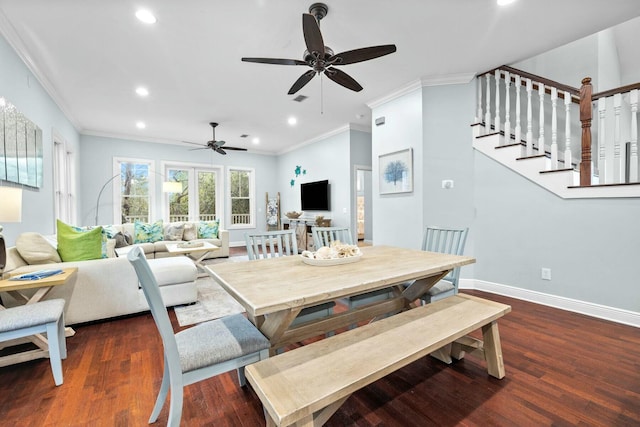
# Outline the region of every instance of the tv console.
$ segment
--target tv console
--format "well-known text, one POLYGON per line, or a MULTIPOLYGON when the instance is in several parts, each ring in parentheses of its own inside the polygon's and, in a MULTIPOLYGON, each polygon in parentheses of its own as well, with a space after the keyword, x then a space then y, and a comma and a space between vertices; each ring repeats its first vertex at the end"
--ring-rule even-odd
MULTIPOLYGON (((304 250, 315 251, 312 233, 311 231, 312 227, 318 225, 315 218, 298 218, 294 219, 286 217, 282 218, 282 220, 284 230, 294 227, 296 232, 298 252, 302 252, 304 250)), ((322 226, 331 226, 331 219, 327 218, 323 218, 322 226)))

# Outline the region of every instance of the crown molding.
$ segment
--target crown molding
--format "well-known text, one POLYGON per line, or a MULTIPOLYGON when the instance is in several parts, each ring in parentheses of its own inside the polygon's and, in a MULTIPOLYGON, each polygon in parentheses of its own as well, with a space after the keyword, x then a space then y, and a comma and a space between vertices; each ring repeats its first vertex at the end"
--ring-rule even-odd
POLYGON ((339 134, 353 130, 364 132, 371 133, 371 128, 367 126, 353 123, 348 123, 333 130, 317 136, 308 140, 302 142, 291 147, 289 147, 277 153, 277 155, 285 154, 289 152, 294 151, 303 147, 326 139, 339 134))
POLYGON ((434 86, 461 84, 467 84, 475 77, 476 73, 464 73, 460 74, 454 74, 430 77, 424 77, 409 83, 390 93, 366 104, 371 110, 393 100, 399 98, 420 88, 434 86))
POLYGON ((81 130, 81 126, 72 113, 70 109, 56 90, 54 86, 30 55, 23 40, 19 37, 14 27, 9 21, 1 8, 0 11, 0 33, 12 48, 28 69, 31 72, 54 102, 79 133, 81 130))

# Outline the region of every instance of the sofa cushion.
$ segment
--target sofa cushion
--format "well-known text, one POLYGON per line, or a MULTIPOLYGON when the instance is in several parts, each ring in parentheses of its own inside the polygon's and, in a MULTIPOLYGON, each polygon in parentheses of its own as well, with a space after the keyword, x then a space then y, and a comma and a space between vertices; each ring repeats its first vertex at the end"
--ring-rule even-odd
POLYGON ((196 224, 192 223, 185 223, 184 226, 183 240, 188 241, 194 240, 198 238, 197 234, 197 229, 196 224))
POLYGON ((53 263, 58 263, 62 261, 57 251, 40 233, 31 232, 19 234, 15 244, 18 252, 23 259, 30 265, 53 263))
POLYGON ((164 236, 163 220, 159 220, 153 223, 143 223, 137 220, 134 224, 134 243, 154 243, 152 242, 163 240, 164 236))
POLYGON ((200 221, 198 228, 198 239, 214 239, 218 237, 219 223, 219 219, 214 221, 200 221))
POLYGON ((164 241, 182 241, 184 232, 184 223, 169 223, 165 228, 164 241))
POLYGON ((66 224, 57 219, 57 230, 58 252, 63 262, 98 259, 103 257, 102 248, 103 238, 102 227, 99 226, 88 231, 78 231, 77 228, 66 224))
POLYGON ((197 269, 192 260, 184 256, 174 256, 176 257, 159 258, 147 260, 159 286, 171 285, 196 281, 197 269))
POLYGON ((126 232, 119 232, 114 235, 115 245, 116 248, 120 248, 128 246, 133 244, 133 238, 129 233, 125 231, 126 232))

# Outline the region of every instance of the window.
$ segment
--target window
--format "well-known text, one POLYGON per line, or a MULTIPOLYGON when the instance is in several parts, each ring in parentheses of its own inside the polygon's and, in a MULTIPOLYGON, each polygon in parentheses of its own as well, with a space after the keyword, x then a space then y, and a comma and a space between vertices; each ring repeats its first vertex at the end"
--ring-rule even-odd
POLYGON ((255 228, 255 196, 254 169, 229 168, 229 183, 230 211, 230 223, 228 228, 255 228))
POLYGON ((221 184, 219 177, 221 170, 217 168, 195 167, 186 165, 173 164, 164 166, 166 180, 180 182, 182 186, 182 191, 178 193, 169 193, 165 206, 169 213, 169 221, 208 221, 220 219, 221 207, 220 192, 221 184))
POLYGON ((55 214, 57 218, 64 222, 72 224, 76 223, 75 175, 75 166, 73 152, 67 149, 67 145, 64 139, 57 131, 53 130, 53 135, 54 151, 53 155, 54 159, 53 165, 54 169, 54 193, 55 197, 54 204, 55 214))
POLYGON ((114 182, 114 218, 120 218, 121 223, 132 223, 136 220, 144 222, 149 222, 153 220, 154 192, 154 173, 151 168, 152 161, 128 159, 115 159, 116 172, 115 170, 116 178, 114 182))

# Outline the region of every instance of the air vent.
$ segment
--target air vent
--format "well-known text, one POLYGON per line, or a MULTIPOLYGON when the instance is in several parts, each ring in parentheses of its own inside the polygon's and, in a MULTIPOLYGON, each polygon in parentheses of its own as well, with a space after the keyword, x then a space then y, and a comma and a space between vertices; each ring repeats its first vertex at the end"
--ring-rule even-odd
POLYGON ((308 98, 308 96, 300 95, 296 96, 298 97, 293 98, 293 101, 300 102, 301 102, 308 98))
POLYGON ((246 134, 243 134, 239 136, 242 138, 246 138, 250 135, 246 134))

